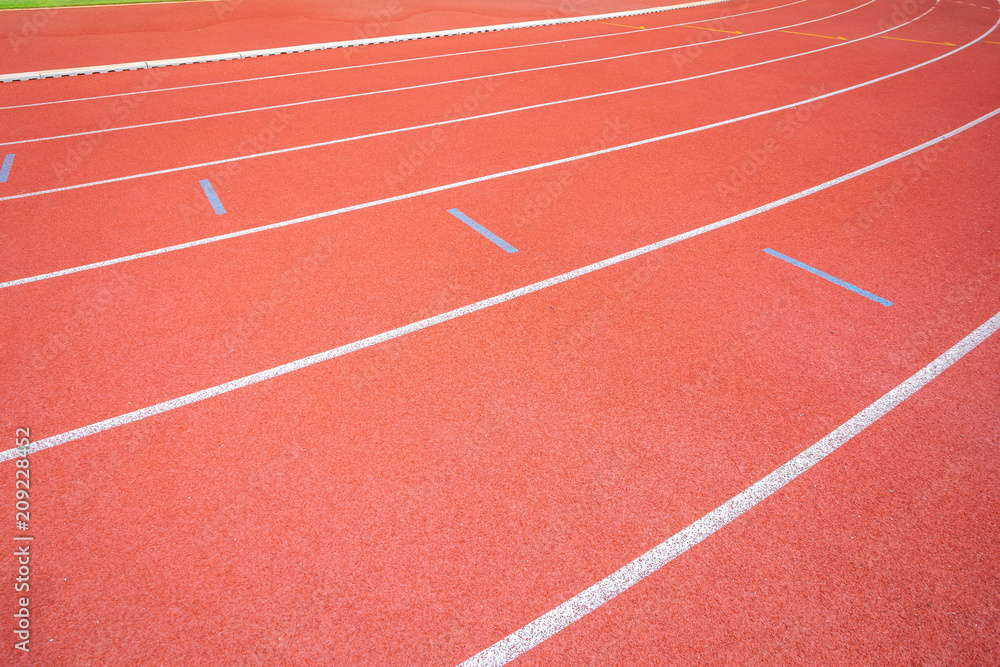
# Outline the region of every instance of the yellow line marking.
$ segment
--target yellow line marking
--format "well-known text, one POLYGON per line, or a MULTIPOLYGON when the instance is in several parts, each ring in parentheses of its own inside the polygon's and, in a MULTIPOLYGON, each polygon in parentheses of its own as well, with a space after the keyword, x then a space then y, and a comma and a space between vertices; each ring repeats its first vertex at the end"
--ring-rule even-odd
POLYGON ((732 34, 744 34, 739 31, 731 31, 714 29, 701 27, 700 26, 686 25, 685 27, 705 30, 725 33, 732 34))
POLYGON ((882 36, 882 38, 900 41, 904 41, 920 43, 938 45, 942 45, 954 47, 956 45, 951 43, 946 43, 934 42, 918 40, 901 38, 882 36))
POLYGON ((781 30, 781 32, 792 34, 816 37, 846 41, 846 39, 842 37, 837 36, 837 37, 821 35, 806 33, 797 32, 785 30, 781 30))
POLYGON ((989 44, 1000 45, 1000 42, 996 42, 984 41, 984 43, 989 44))
POLYGON ((641 30, 643 30, 646 28, 643 26, 633 26, 613 23, 601 21, 601 23, 614 26, 623 27, 641 30))

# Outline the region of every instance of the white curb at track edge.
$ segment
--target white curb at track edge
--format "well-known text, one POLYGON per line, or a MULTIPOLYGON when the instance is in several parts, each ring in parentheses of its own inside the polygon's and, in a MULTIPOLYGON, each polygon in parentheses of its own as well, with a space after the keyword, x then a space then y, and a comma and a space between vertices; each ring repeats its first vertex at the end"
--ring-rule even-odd
POLYGON ((604 14, 483 26, 351 40, 219 54, 182 58, 133 62, 108 65, 5 74, 0 74, 0 82, 10 82, 131 70, 148 69, 170 66, 240 59, 358 46, 496 31, 619 18, 722 3, 731 0, 698 0, 698 1, 668 6, 604 14))

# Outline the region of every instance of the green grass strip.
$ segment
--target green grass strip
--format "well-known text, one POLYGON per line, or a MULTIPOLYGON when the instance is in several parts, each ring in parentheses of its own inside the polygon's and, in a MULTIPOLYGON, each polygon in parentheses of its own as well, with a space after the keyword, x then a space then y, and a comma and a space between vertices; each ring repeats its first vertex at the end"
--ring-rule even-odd
POLYGON ((0 10, 5 9, 15 9, 48 8, 74 6, 101 5, 135 4, 137 3, 190 1, 192 0, 0 0, 0 10))

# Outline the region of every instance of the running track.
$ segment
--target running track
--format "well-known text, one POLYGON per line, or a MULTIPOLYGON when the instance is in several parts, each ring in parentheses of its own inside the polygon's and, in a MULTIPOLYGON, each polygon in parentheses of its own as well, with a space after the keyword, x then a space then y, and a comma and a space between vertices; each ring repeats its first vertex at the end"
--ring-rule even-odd
MULTIPOLYGON (((10 155, 1 186, 4 428, 31 427, 32 653, 1 647, 10 659, 45 665, 576 664, 996 664, 1000 658, 999 496, 1000 234, 997 227, 1000 129, 1000 5, 992 1, 768 0, 643 15, 640 29, 594 22, 361 47, 348 59, 336 51, 8 84, 0 86, 0 159, 10 155), (874 299, 803 269, 802 263, 847 283, 874 299)), ((3 497, 14 498, 14 463, 6 462, 3 497)))

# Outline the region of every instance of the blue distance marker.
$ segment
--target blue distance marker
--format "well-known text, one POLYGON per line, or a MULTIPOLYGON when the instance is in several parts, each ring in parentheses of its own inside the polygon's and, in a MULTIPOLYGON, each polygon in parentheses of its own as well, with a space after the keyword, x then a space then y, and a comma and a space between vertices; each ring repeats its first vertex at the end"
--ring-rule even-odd
POLYGON ((888 307, 894 303, 837 278, 776 251, 766 248, 762 250, 766 253, 812 273, 822 278, 868 298, 881 304, 888 307))
POLYGON ((218 216, 226 213, 226 211, 209 180, 201 180, 200 183, 213 209, 218 216))
POLYGON ((0 168, 0 183, 3 183, 7 181, 11 168, 15 154, 7 154, 4 159, 2 165, 0 168))
POLYGON ((517 252, 517 249, 482 226, 461 212, 457 209, 453 208, 448 210, 448 212, 471 227, 485 237, 509 253, 517 252))

